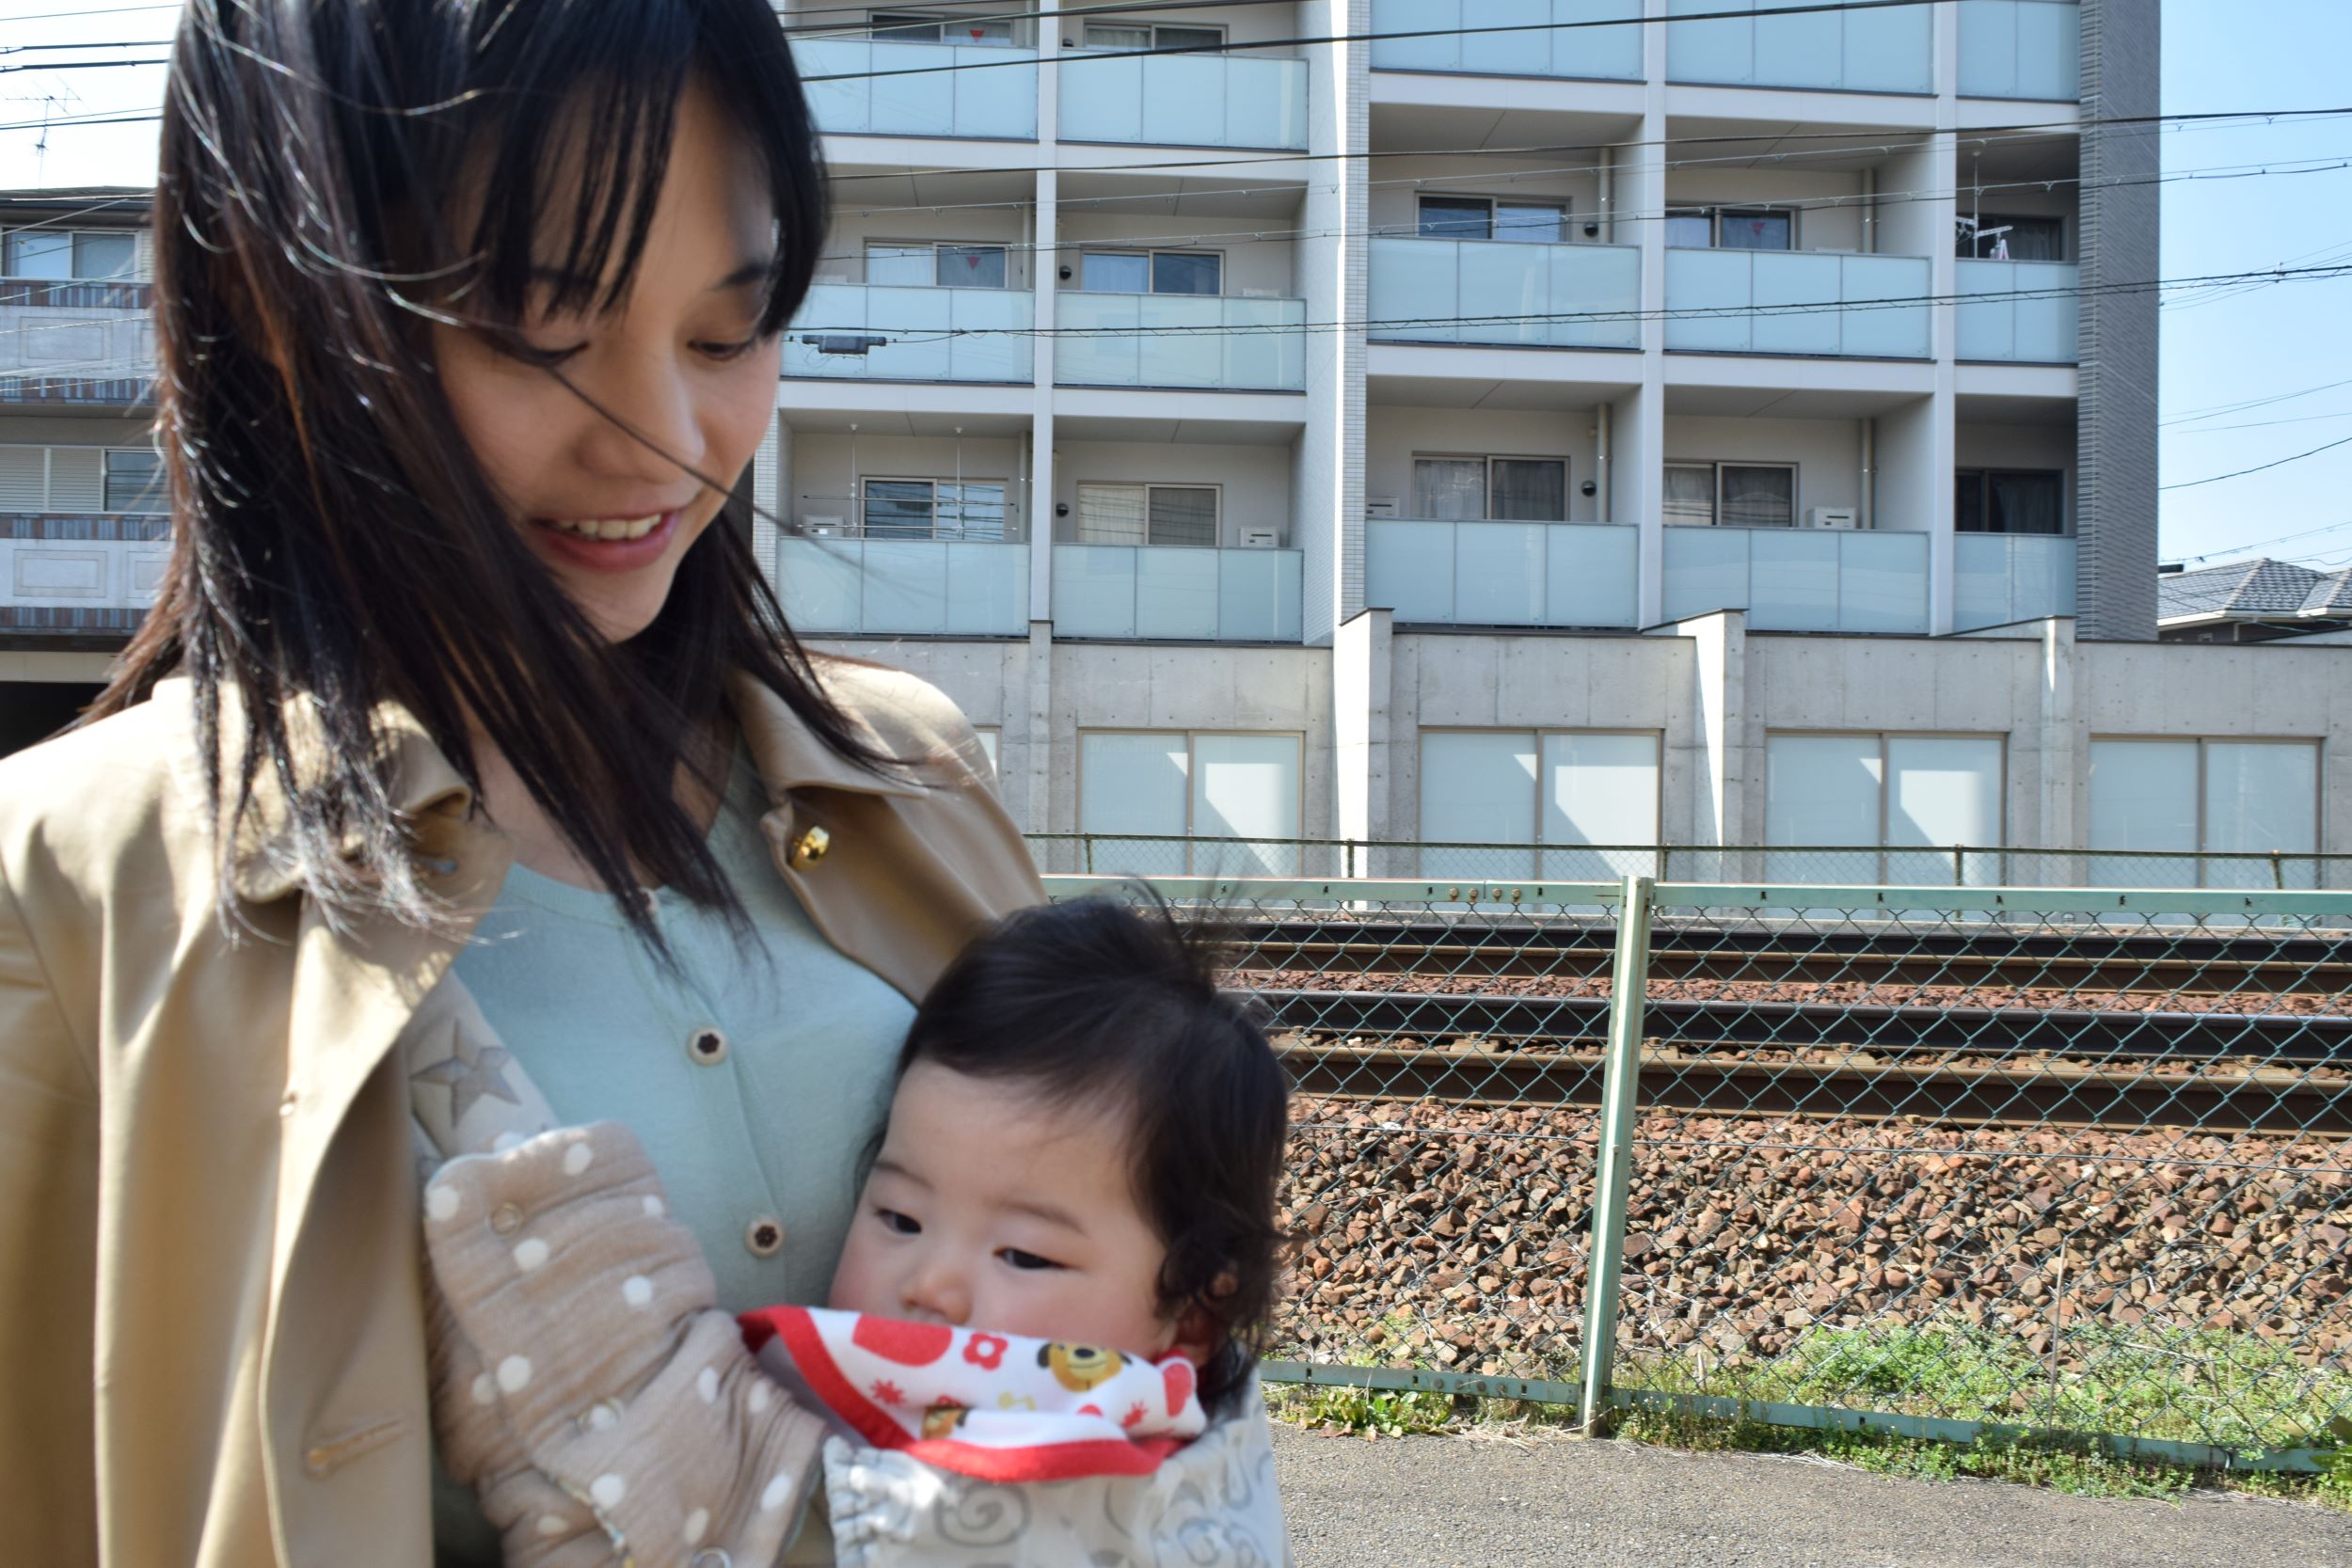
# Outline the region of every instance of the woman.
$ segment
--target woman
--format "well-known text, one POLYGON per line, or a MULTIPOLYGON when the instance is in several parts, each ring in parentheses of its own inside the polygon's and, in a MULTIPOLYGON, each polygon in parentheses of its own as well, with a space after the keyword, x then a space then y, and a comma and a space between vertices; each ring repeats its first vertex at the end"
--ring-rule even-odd
POLYGON ((771 416, 780 331, 803 294, 824 228, 814 140, 784 40, 763 0, 194 0, 175 49, 156 209, 160 429, 176 516, 167 584, 87 723, 0 767, 0 1510, 24 1561, 418 1564, 435 1551, 412 1111, 513 1093, 502 1058, 464 1050, 414 1073, 393 1050, 423 1005, 461 986, 564 1120, 622 1119, 643 1139, 738 1305, 819 1296, 911 1004, 970 932, 1041 892, 953 705, 912 677, 803 655, 719 508, 771 416))

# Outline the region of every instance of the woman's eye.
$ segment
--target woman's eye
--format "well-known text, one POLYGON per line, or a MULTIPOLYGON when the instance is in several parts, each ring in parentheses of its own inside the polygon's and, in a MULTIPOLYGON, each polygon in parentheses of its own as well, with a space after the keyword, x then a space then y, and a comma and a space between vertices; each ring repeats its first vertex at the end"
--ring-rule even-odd
POLYGON ((761 339, 756 336, 740 341, 724 342, 707 342, 697 345, 699 351, 711 359, 723 363, 742 357, 757 345, 761 339))
POLYGON ((584 342, 559 348, 542 348, 516 338, 508 338, 501 341, 501 351, 521 362, 544 368, 556 368, 570 360, 585 350, 588 345, 584 342))
POLYGON ((921 1234, 921 1226, 914 1218, 902 1212, 886 1209, 877 1209, 877 1214, 885 1227, 898 1234, 908 1235, 921 1234))
POLYGON ((1052 1259, 1016 1248, 1008 1248, 999 1250, 998 1256, 1010 1266, 1016 1269, 1027 1271, 1053 1270, 1060 1269, 1064 1266, 1052 1259))

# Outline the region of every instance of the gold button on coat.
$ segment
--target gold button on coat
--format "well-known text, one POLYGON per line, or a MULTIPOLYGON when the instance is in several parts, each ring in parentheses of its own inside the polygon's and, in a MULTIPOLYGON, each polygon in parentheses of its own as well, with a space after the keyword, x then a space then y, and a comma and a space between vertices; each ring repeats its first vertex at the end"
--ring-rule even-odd
POLYGON ((812 825, 794 837, 789 845, 788 861, 794 870, 807 870, 820 863, 830 850, 831 835, 824 827, 812 825))
POLYGON ((500 1204, 492 1215, 491 1224, 493 1230, 501 1235, 513 1233, 521 1225, 522 1215, 518 1207, 511 1203, 500 1204))
POLYGON ((687 1042, 691 1059, 699 1065, 714 1066, 723 1061, 728 1053, 728 1042, 724 1033, 714 1027, 706 1026, 691 1032, 687 1042))
POLYGON ((745 1245, 754 1256, 763 1259, 773 1258, 780 1250, 785 1241, 785 1230, 780 1221, 771 1216, 763 1216, 751 1222, 745 1231, 745 1245))

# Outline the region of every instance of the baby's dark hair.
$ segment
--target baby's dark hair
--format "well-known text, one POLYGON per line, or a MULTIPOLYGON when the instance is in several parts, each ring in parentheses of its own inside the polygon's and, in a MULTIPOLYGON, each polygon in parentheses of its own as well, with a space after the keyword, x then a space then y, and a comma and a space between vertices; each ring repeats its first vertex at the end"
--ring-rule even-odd
POLYGON ((1158 1308, 1172 1318, 1196 1315, 1213 1330, 1213 1352, 1200 1370, 1200 1397, 1213 1413, 1244 1385, 1258 1357, 1285 1237, 1276 1224, 1277 1194, 1287 1126, 1288 1083, 1248 1003, 1216 986, 1217 943, 1188 932, 1156 896, 1147 909, 1100 897, 1023 909, 967 945, 926 996, 907 1037, 898 1071, 926 1061, 969 1076, 1035 1085, 1057 1106, 1108 1102, 1131 1117, 1136 1205, 1168 1248, 1158 1285, 1158 1308))

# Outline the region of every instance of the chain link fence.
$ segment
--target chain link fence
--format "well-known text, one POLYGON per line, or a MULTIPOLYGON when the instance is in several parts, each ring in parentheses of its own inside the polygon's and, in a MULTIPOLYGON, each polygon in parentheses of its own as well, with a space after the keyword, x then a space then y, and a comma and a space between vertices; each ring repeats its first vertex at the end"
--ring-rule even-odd
MULTIPOLYGON (((1297 1087, 1285 1219, 1300 1239, 1270 1377, 1575 1402, 1588 1421, 1636 1402, 1961 1438, 1995 1427, 2093 1434, 2119 1450, 2305 1468, 2352 1437, 2352 895, 2316 892, 1669 883, 1630 877, 1581 883, 1162 879, 1163 894, 1214 911, 1238 931, 1232 982, 1259 995, 1297 1087)), ((1117 879, 1053 877, 1056 897, 1118 888, 1117 879)))
POLYGON ((2130 889, 2287 890, 2352 889, 2352 854, 2042 848, 1961 846, 1892 847, 1874 846, 1533 846, 1521 844, 1039 832, 1025 835, 1040 868, 1050 874, 1216 878, 1319 877, 1580 882, 1645 876, 1667 882, 1763 882, 1958 887, 2098 887, 2130 889))

